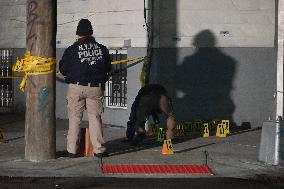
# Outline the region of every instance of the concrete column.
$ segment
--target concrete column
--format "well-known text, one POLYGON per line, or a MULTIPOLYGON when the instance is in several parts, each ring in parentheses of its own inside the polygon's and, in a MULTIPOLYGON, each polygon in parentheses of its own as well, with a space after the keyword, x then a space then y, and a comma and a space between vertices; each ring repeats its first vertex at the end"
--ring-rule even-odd
POLYGON ((277 95, 276 116, 276 123, 275 144, 275 159, 274 164, 276 165, 280 164, 280 163, 282 159, 282 154, 284 149, 281 149, 281 143, 284 143, 280 140, 283 140, 282 131, 283 128, 281 127, 282 125, 280 120, 284 119, 283 118, 283 48, 284 42, 283 38, 284 28, 284 0, 279 0, 278 3, 278 21, 277 25, 278 33, 277 39, 278 37, 277 58, 277 95))

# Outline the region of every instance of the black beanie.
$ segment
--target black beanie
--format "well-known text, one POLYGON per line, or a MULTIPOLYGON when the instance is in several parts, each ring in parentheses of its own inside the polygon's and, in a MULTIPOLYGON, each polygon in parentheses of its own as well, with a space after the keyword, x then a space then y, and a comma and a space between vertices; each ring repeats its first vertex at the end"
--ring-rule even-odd
POLYGON ((81 19, 78 24, 77 28, 76 35, 81 36, 85 36, 92 35, 93 33, 93 31, 91 23, 88 19, 81 19))

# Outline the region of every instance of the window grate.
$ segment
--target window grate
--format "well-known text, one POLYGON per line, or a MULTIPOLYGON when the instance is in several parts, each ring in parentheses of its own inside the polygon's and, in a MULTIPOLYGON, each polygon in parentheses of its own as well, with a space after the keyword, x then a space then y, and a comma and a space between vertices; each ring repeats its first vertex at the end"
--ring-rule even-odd
MULTIPOLYGON (((123 64, 118 64, 112 65, 112 70, 114 74, 110 77, 109 81, 106 84, 105 98, 106 100, 106 106, 112 108, 126 108, 127 106, 127 96, 126 98, 127 90, 127 73, 126 66, 127 68, 127 63, 121 63, 123 64)), ((123 60, 127 58, 127 54, 122 51, 116 50, 114 51, 109 51, 111 52, 110 57, 111 57, 111 61, 116 61, 123 60)))
MULTIPOLYGON (((0 108, 5 108, 10 107, 12 106, 13 96, 12 78, 1 78, 0 81, 0 108)), ((13 76, 12 75, 12 68, 13 54, 13 50, 11 49, 0 49, 0 71, 1 77, 13 76)))

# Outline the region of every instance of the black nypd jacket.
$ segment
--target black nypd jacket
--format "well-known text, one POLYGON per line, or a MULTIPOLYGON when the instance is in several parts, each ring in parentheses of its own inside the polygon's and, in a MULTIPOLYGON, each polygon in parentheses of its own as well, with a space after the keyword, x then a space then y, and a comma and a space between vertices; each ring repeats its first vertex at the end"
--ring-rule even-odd
POLYGON ((59 63, 59 69, 61 73, 65 76, 66 83, 73 82, 94 82, 105 83, 108 79, 108 75, 111 70, 111 62, 109 52, 107 48, 103 45, 96 42, 94 38, 90 36, 84 38, 79 40, 72 45, 68 47, 65 51, 61 60, 59 63))

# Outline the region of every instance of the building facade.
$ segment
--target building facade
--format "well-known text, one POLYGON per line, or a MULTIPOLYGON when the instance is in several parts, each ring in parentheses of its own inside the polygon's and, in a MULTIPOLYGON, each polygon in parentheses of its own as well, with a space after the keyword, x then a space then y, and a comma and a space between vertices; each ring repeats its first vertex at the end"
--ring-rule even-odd
MULTIPOLYGON (((172 98, 177 121, 191 121, 195 119, 229 119, 237 125, 249 124, 253 127, 259 127, 265 119, 275 116, 276 68, 275 30, 276 13, 275 9, 277 1, 272 0, 116 0, 57 0, 57 60, 59 61, 65 48, 72 44, 76 39, 75 31, 78 21, 82 18, 87 18, 94 24, 94 35, 97 41, 107 46, 112 54, 113 60, 123 59, 127 57, 141 57, 149 55, 151 60, 150 81, 164 84, 172 98)), ((128 68, 126 73, 119 76, 114 77, 106 91, 106 105, 102 122, 125 127, 131 105, 140 87, 139 79, 142 68, 142 62, 128 68)), ((25 51, 26 25, 26 0, 0 0, 0 49, 13 49, 12 62, 15 61, 15 57, 21 57, 25 51)), ((9 106, 12 111, 23 111, 25 104, 24 94, 18 90, 19 79, 13 79, 12 88, 5 89, 6 83, 3 84, 5 92, 11 89, 13 95, 6 98, 3 91, 3 98, 12 100, 9 106)), ((57 118, 67 118, 66 105, 66 84, 58 77, 56 85, 56 112, 57 118)), ((8 111, 7 106, 2 105, 2 112, 8 111)), ((87 115, 83 115, 85 120, 87 115)))

